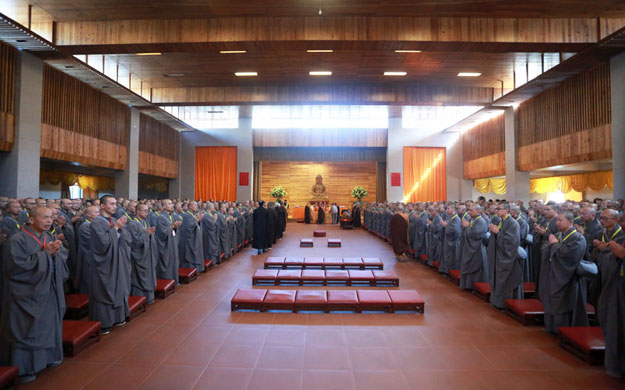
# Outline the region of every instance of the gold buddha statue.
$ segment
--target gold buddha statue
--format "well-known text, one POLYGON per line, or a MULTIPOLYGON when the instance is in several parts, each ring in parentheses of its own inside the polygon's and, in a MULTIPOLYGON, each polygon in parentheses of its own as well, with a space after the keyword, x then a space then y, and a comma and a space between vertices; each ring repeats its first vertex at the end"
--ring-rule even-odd
POLYGON ((326 202, 328 201, 328 197, 326 193, 326 188, 324 184, 322 182, 322 176, 317 174, 316 179, 316 184, 312 186, 312 195, 311 202, 326 202))

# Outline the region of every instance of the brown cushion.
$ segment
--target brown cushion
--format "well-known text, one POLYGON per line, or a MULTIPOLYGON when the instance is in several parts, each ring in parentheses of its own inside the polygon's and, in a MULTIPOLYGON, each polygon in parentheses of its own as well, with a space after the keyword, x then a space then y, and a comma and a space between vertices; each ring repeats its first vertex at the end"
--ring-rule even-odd
POLYGON ((394 306, 395 305, 411 305, 424 304, 424 301, 416 290, 387 290, 389 296, 394 306))
POLYGON ((398 280, 398 277, 393 271, 375 270, 372 273, 374 277, 375 280, 384 281, 394 281, 398 280))
POLYGON ((269 257, 265 260, 264 264, 267 265, 281 265, 284 263, 285 259, 284 257, 269 257))
POLYGON ((271 279, 271 278, 275 279, 275 278, 278 274, 279 270, 261 269, 257 269, 259 270, 256 270, 253 276, 253 279, 271 279))
POLYGON ((260 289, 238 289, 231 301, 232 303, 237 304, 262 303, 268 290, 260 289))
POLYGON ((88 306, 89 302, 89 296, 86 294, 67 294, 65 297, 66 302, 66 306, 68 310, 79 310, 83 309, 88 306))
POLYGON ((325 276, 327 281, 345 281, 349 280, 349 275, 348 271, 342 270, 326 270, 325 272, 325 276))
POLYGON ((300 270, 279 270, 277 277, 278 280, 295 280, 299 281, 301 279, 301 275, 302 271, 300 270))
POLYGON ((520 316, 531 315, 537 315, 544 314, 544 309, 542 304, 539 300, 535 299, 506 299, 505 302, 506 307, 511 311, 520 316))
POLYGON ((363 264, 362 259, 363 258, 345 258, 344 256, 343 260, 343 264, 346 266, 356 266, 360 267, 363 264))
POLYGON ((156 291, 159 292, 163 292, 173 288, 175 286, 175 282, 174 280, 164 279, 159 279, 157 280, 156 291))
POLYGON ((179 277, 184 278, 189 278, 195 276, 197 273, 197 268, 179 268, 178 271, 179 277))
POLYGON ((383 263, 381 259, 379 258, 363 258, 362 261, 365 267, 379 266, 383 266, 383 263))
POLYGON ((349 270, 348 272, 350 280, 355 281, 369 281, 374 280, 374 278, 373 273, 369 270, 349 270))
POLYGON ((18 377, 19 373, 19 368, 16 366, 0 366, 0 387, 4 388, 6 386, 10 384, 18 377))
POLYGON ((204 265, 205 269, 207 269, 211 267, 212 267, 213 263, 213 260, 207 259, 204 260, 204 265))
POLYGON ((284 265, 289 266, 297 266, 301 267, 304 263, 304 258, 300 257, 287 257, 284 262, 284 265))
POLYGON ((145 306, 147 302, 147 298, 144 296, 129 296, 128 299, 129 310, 131 314, 135 313, 137 311, 143 306, 145 306))
POLYGON ((328 304, 358 304, 359 302, 357 292, 354 290, 328 290, 327 293, 328 304))
POLYGON ((325 280, 325 271, 321 270, 303 270, 301 273, 301 279, 304 280, 325 280))
POLYGON ((491 287, 489 283, 487 282, 475 282, 473 285, 473 289, 480 294, 485 296, 490 294, 491 292, 491 287))
POLYGON ((387 291, 385 290, 357 290, 358 300, 361 305, 371 305, 386 304, 391 305, 391 300, 387 291))
POLYGON ((327 303, 327 295, 326 291, 320 290, 298 290, 296 296, 295 302, 296 306, 299 305, 310 305, 314 304, 315 305, 319 304, 319 305, 327 303))
POLYGON ((324 237, 326 236, 326 232, 324 231, 316 230, 313 232, 313 236, 316 237, 324 237))
POLYGON ((324 265, 327 266, 342 266, 343 264, 343 259, 339 257, 331 257, 327 258, 324 258, 324 265))
POLYGON ((305 257, 304 260, 304 265, 307 266, 323 266, 324 264, 324 259, 321 257, 305 257))
POLYGON ((268 290, 263 301, 264 304, 293 304, 295 301, 296 290, 268 290))
POLYGON ((590 353, 592 351, 596 351, 605 350, 605 342, 603 333, 600 327, 583 326, 579 327, 559 327, 558 330, 559 336, 569 341, 579 349, 586 353, 590 353))
POLYGON ((84 342, 101 329, 101 323, 98 321, 87 321, 67 320, 63 320, 62 338, 63 344, 68 344, 74 346, 78 345, 84 342))

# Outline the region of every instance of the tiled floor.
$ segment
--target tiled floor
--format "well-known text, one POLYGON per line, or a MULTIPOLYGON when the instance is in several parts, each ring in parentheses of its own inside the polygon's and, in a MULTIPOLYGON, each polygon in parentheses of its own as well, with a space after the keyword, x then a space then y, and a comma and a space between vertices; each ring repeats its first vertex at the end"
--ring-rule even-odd
POLYGON ((417 289, 426 301, 425 314, 326 314, 230 312, 230 299, 238 287, 250 288, 252 271, 261 267, 266 255, 257 256, 250 247, 189 285, 181 286, 172 296, 149 307, 147 312, 122 328, 117 328, 100 342, 55 368, 41 373, 37 381, 20 388, 27 389, 325 389, 551 389, 625 388, 625 382, 616 381, 605 375, 601 367, 591 367, 558 346, 555 337, 545 334, 537 327, 524 327, 425 267, 414 262, 396 263, 389 245, 362 230, 345 231, 327 225, 328 237, 342 237, 342 248, 326 248, 324 238, 315 238, 315 248, 299 248, 299 237, 310 237, 317 226, 289 223, 286 235, 268 255, 331 256, 362 256, 383 258, 386 269, 394 269, 399 276, 401 289, 417 289))

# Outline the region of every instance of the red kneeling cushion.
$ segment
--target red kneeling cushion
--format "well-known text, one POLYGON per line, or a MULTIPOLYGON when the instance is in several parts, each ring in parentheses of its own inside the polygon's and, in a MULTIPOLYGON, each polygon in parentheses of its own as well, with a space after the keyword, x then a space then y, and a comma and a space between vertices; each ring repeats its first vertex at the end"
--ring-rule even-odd
POLYGON ((376 281, 387 282, 398 282, 399 279, 397 275, 392 271, 374 270, 372 273, 376 281))
POLYGON ((379 258, 363 258, 362 261, 365 267, 382 267, 383 265, 383 263, 381 259, 379 258))
POLYGON ((62 338, 63 344, 68 344, 74 346, 76 346, 86 341, 95 333, 101 329, 101 323, 98 321, 87 321, 65 320, 63 322, 62 338))
POLYGON ((18 377, 19 373, 19 368, 16 366, 0 366, 0 387, 4 388, 6 386, 10 384, 18 377))
POLYGON ((387 290, 389 296, 392 302, 393 306, 396 310, 401 308, 412 307, 420 305, 424 305, 424 301, 416 290, 387 290))
POLYGON ((296 290, 268 290, 263 301, 263 310, 267 308, 276 308, 293 309, 295 301, 296 290))
POLYGON ((275 280, 278 274, 278 270, 272 269, 259 269, 257 270, 256 270, 252 277, 252 281, 261 280, 265 281, 268 280, 275 280))
POLYGON ((157 279, 156 291, 160 292, 164 292, 168 290, 173 288, 175 284, 175 280, 163 279, 157 279))
POLYGON ((357 292, 353 290, 328 290, 327 293, 328 305, 358 305, 359 303, 357 292))
POLYGON ((536 292, 536 284, 533 282, 524 282, 523 285, 523 289, 524 293, 533 294, 536 292))
POLYGON ((211 267, 212 267, 213 263, 213 260, 207 259, 204 260, 204 265, 205 269, 207 269, 211 267))
POLYGON ((491 293, 491 287, 489 283, 487 282, 475 282, 473 285, 473 289, 482 295, 487 295, 491 293))
POLYGON ((343 258, 343 263, 345 267, 361 267, 363 263, 362 260, 362 258, 343 258))
POLYGON ((269 257, 265 260, 264 264, 267 266, 281 266, 284 264, 285 258, 283 257, 269 257))
POLYGON ((231 301, 232 304, 256 304, 260 307, 265 297, 267 290, 261 289, 238 289, 231 301))
POLYGON ((304 265, 307 266, 311 266, 322 267, 324 264, 324 259, 321 257, 305 257, 304 260, 304 265))
POLYGON ((80 310, 88 306, 89 302, 89 298, 88 294, 67 294, 65 297, 66 302, 66 306, 68 310, 80 310))
POLYGON ((537 315, 544 314, 544 309, 542 304, 539 300, 535 299, 506 299, 505 302, 506 307, 511 311, 521 316, 532 315, 537 315))
POLYGON ((313 236, 316 237, 324 237, 326 236, 326 232, 324 231, 315 230, 313 233, 313 236))
POLYGON ((322 305, 327 304, 327 295, 326 291, 320 290, 297 290, 295 302, 296 306, 322 305))
POLYGON ((328 239, 328 245, 336 245, 340 246, 341 244, 341 239, 334 239, 330 238, 332 239, 328 239))
POLYGON ((135 313, 137 311, 143 306, 145 306, 147 302, 147 300, 145 296, 129 296, 128 300, 129 310, 131 314, 135 313))
POLYGON ((461 274, 460 270, 449 270, 448 273, 449 277, 452 279, 457 281, 460 280, 461 274))
POLYGON ((588 316, 589 315, 594 315, 595 313, 595 307, 591 304, 590 303, 586 303, 586 308, 588 316))
POLYGON ((437 260, 433 261, 433 268, 438 269, 439 267, 439 261, 435 261, 437 260))
POLYGON ((328 258, 324 258, 324 266, 328 267, 329 266, 338 267, 342 267, 343 265, 343 259, 339 257, 332 257, 328 258))
POLYGON ((304 238, 306 239, 300 239, 300 246, 303 245, 313 245, 313 239, 304 238))
POLYGON ((297 281, 301 280, 301 275, 302 271, 298 270, 279 270, 276 280, 280 280, 297 281))
POLYGON ((301 273, 301 279, 304 280, 310 281, 311 280, 317 281, 321 281, 325 280, 325 271, 321 270, 303 270, 301 273))
POLYGON ((325 273, 326 281, 348 281, 349 279, 349 275, 348 271, 342 270, 326 270, 325 273))
POLYGON ((582 326, 580 327, 559 327, 558 332, 560 336, 568 340, 579 349, 588 354, 592 351, 598 351, 605 350, 605 342, 603 333, 600 327, 582 326))
POLYGON ((373 273, 369 270, 349 270, 348 272, 350 280, 352 281, 356 281, 360 282, 363 281, 370 281, 374 280, 374 278, 373 273))
POLYGON ((298 257, 287 257, 284 261, 284 265, 288 267, 290 266, 293 267, 299 267, 303 266, 304 262, 304 258, 298 257))
POLYGON ((182 278, 190 278, 196 275, 197 273, 197 268, 180 268, 178 269, 179 277, 182 278))
POLYGON ((360 304, 361 308, 370 307, 377 307, 386 305, 390 308, 391 304, 391 300, 387 291, 385 290, 357 290, 358 299, 360 304))

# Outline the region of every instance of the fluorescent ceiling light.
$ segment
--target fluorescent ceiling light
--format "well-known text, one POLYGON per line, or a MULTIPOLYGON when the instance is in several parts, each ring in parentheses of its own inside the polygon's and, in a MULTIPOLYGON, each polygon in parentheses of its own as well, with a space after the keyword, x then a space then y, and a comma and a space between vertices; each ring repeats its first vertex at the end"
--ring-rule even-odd
POLYGON ((235 76, 242 77, 253 77, 258 75, 257 72, 235 72, 235 76))
POLYGON ((384 76, 406 76, 407 74, 407 72, 403 71, 386 71, 388 72, 384 72, 384 76))
POLYGON ((184 74, 182 73, 172 73, 168 74, 164 74, 164 77, 184 77, 184 74))
POLYGON ((159 56, 162 54, 159 52, 148 52, 144 53, 136 53, 137 56, 159 56))
POLYGON ((456 75, 459 77, 477 77, 481 76, 481 73, 477 72, 460 72, 456 75))
POLYGON ((335 50, 329 49, 310 49, 306 51, 309 53, 331 53, 335 50))
POLYGON ((246 50, 224 50, 220 51, 220 54, 242 54, 246 53, 246 50))
POLYGON ((395 50, 396 53, 420 53, 423 51, 419 50, 405 50, 401 49, 403 50, 395 50))
POLYGON ((330 71, 310 71, 309 74, 311 76, 331 76, 332 74, 332 72, 330 71))
POLYGON ((212 114, 220 114, 224 112, 223 110, 210 110, 208 111, 207 112, 207 113, 212 114))

